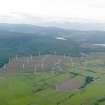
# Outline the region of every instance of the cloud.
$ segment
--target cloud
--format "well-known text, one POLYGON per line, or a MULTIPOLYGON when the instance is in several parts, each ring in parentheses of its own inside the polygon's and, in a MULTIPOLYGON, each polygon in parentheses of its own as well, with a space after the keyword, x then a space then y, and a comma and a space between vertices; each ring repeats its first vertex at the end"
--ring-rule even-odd
MULTIPOLYGON (((79 19, 88 20, 92 20, 100 22, 105 22, 105 12, 104 14, 105 8, 105 0, 0 0, 0 16, 2 17, 7 15, 12 16, 15 18, 21 19, 22 15, 25 19, 25 17, 29 17, 29 16, 33 18, 38 17, 56 18, 71 18, 76 21, 77 18, 77 20, 79 19), (16 15, 18 14, 23 14, 21 15, 16 15), (15 16, 14 14, 15 12, 15 16)), ((31 18, 26 18, 29 19, 31 18)))

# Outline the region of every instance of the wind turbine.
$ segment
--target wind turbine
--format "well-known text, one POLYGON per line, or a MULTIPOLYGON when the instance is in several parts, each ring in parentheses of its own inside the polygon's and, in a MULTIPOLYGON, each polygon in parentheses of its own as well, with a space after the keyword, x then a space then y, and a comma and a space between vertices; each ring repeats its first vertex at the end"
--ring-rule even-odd
POLYGON ((37 71, 36 65, 34 65, 34 73, 38 72, 37 71))
POLYGON ((30 57, 31 61, 32 59, 32 54, 30 57))
POLYGON ((73 62, 72 57, 70 57, 70 61, 73 68, 73 62))
POLYGON ((39 58, 41 54, 40 55, 40 51, 38 54, 39 58))
POLYGON ((22 67, 24 71, 25 66, 23 62, 22 67))
POLYGON ((15 60, 17 61, 18 60, 18 56, 16 54, 15 60))
POLYGON ((29 64, 29 58, 27 56, 26 62, 29 64))
POLYGON ((55 50, 54 55, 56 55, 57 54, 55 50))
POLYGON ((66 54, 64 52, 64 60, 66 58, 66 54))
POLYGON ((9 59, 8 64, 10 64, 11 60, 9 56, 9 59))
POLYGON ((6 72, 7 68, 6 63, 3 67, 4 72, 6 72))
POLYGON ((42 61, 41 65, 41 69, 45 68, 44 67, 44 63, 42 61))

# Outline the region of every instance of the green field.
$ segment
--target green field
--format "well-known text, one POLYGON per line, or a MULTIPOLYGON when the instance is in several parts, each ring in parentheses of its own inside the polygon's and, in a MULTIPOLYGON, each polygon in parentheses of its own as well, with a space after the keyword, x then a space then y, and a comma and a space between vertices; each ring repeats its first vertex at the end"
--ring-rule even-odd
POLYGON ((56 73, 51 71, 51 72, 44 71, 44 72, 28 73, 1 73, 0 78, 0 105, 105 105, 105 59, 104 55, 100 54, 100 55, 95 54, 91 54, 86 57, 79 58, 75 57, 72 58, 72 63, 70 60, 66 60, 63 62, 68 65, 67 68, 64 69, 64 72, 56 72, 56 73), (56 90, 56 86, 57 84, 61 84, 68 79, 73 79, 81 81, 81 86, 81 88, 73 90, 58 91, 56 90), (85 84, 87 76, 88 77, 92 77, 93 79, 93 81, 91 81, 86 84, 85 84), (82 87, 83 86, 84 84, 84 87, 82 87))

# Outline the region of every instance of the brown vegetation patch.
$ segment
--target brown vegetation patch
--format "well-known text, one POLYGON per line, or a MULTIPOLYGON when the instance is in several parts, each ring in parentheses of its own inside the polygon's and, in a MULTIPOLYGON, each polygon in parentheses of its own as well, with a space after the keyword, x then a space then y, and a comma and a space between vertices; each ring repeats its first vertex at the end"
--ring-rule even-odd
POLYGON ((63 83, 59 84, 56 85, 56 90, 59 91, 65 91, 74 90, 78 90, 81 86, 82 84, 80 80, 72 79, 70 80, 69 78, 67 81, 66 79, 63 83))

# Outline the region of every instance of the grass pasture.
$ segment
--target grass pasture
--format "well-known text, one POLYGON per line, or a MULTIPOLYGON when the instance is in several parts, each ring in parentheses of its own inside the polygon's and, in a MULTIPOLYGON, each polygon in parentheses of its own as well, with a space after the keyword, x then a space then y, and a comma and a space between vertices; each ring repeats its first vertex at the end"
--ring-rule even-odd
POLYGON ((96 56, 92 54, 88 55, 88 56, 80 58, 75 58, 60 56, 46 55, 48 56, 33 57, 31 61, 25 60, 28 58, 18 58, 18 60, 14 62, 13 60, 6 65, 6 68, 1 68, 0 73, 0 105, 105 105, 105 62, 104 55, 100 53, 100 56, 96 56), (62 91, 63 90, 56 89, 56 86, 60 84, 60 85, 64 84, 65 80, 68 84, 72 85, 71 82, 67 82, 68 79, 72 81, 72 83, 74 79, 76 84, 76 80, 81 82, 81 86, 79 88, 62 91), (28 68, 30 72, 25 72, 25 70, 28 66, 28 68), (23 71, 19 70, 20 69, 24 69, 23 71), (32 65, 36 65, 36 69, 34 66, 32 65), (6 69, 5 72, 2 70, 6 69), (24 63, 24 66, 21 65, 24 63), (44 65, 41 64, 43 63, 44 65), (16 67, 21 67, 19 68, 16 67))

